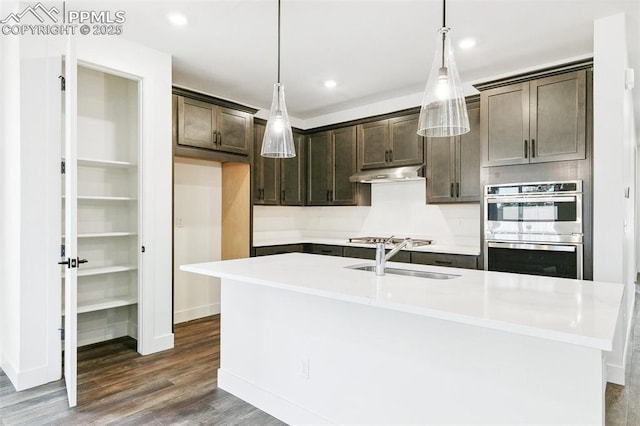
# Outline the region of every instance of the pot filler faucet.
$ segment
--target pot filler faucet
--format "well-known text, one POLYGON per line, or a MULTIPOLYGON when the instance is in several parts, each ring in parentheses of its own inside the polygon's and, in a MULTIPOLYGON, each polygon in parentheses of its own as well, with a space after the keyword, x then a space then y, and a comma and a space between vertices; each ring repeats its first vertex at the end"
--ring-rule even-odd
POLYGON ((381 276, 385 276, 385 263, 389 260, 402 249, 406 247, 410 249, 413 247, 413 240, 410 238, 406 238, 400 243, 393 248, 390 252, 386 253, 386 244, 393 239, 393 235, 385 241, 376 243, 376 250, 375 271, 376 275, 381 276))

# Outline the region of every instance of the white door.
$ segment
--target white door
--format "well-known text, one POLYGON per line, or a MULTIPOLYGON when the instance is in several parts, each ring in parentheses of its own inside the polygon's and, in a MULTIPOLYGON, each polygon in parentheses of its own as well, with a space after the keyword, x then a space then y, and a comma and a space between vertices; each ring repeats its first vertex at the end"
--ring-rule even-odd
POLYGON ((65 278, 64 323, 64 374, 70 408, 76 406, 77 402, 77 269, 78 264, 77 243, 77 101, 77 60, 74 41, 70 38, 67 47, 65 62, 65 116, 64 131, 65 139, 63 153, 65 160, 65 218, 65 250, 66 262, 64 274, 65 278))

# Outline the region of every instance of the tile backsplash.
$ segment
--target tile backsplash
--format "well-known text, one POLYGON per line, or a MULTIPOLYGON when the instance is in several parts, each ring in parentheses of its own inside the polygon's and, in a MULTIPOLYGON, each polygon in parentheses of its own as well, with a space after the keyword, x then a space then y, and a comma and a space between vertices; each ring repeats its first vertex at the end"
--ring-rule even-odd
POLYGON ((425 204, 425 182, 417 181, 376 184, 372 184, 372 205, 368 207, 290 207, 254 206, 254 239, 258 241, 278 239, 295 239, 308 237, 333 238, 344 238, 367 235, 380 236, 392 235, 431 238, 443 244, 480 245, 480 205, 476 204, 430 205, 425 204))

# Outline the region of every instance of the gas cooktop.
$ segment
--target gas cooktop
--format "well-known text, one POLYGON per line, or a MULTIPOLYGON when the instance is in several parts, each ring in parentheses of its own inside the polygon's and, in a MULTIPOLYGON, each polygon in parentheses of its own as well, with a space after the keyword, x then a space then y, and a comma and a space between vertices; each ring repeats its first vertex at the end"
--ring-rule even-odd
MULTIPOLYGON (((393 246, 402 243, 404 240, 404 238, 399 238, 393 237, 389 239, 388 237, 355 237, 353 238, 349 238, 348 242, 352 243, 365 244, 374 244, 383 242, 387 241, 388 246, 393 246)), ((433 244, 433 240, 421 239, 413 239, 413 246, 416 247, 433 244)))

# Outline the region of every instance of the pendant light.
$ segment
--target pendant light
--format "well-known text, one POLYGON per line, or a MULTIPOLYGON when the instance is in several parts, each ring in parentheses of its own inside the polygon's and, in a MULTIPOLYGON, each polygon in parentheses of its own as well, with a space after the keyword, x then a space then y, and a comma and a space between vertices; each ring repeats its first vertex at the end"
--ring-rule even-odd
POLYGON ((272 104, 262 143, 261 156, 273 158, 290 158, 296 156, 292 130, 285 103, 284 85, 280 82, 280 33, 281 9, 280 0, 278 0, 278 56, 277 83, 274 83, 272 104))
POLYGON ((442 27, 438 30, 437 47, 434 60, 427 83, 422 103, 418 126, 418 134, 427 137, 449 137, 466 133, 470 130, 465 100, 451 46, 450 35, 450 29, 446 25, 446 0, 443 0, 442 27))

